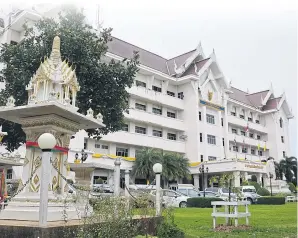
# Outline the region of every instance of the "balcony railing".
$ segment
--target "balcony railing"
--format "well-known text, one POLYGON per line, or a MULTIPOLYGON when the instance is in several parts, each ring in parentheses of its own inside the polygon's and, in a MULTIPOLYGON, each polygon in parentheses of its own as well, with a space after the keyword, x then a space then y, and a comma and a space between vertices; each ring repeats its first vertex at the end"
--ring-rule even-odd
POLYGON ((180 99, 163 93, 157 92, 153 90, 142 87, 132 86, 132 87, 127 89, 128 92, 133 95, 153 102, 157 102, 162 104, 168 106, 181 110, 185 109, 184 108, 184 101, 180 99))
POLYGON ((244 128, 248 125, 249 129, 253 129, 252 130, 261 132, 267 134, 268 132, 268 130, 264 125, 255 123, 250 121, 248 121, 232 115, 228 115, 228 122, 231 124, 238 126, 240 126, 244 128))

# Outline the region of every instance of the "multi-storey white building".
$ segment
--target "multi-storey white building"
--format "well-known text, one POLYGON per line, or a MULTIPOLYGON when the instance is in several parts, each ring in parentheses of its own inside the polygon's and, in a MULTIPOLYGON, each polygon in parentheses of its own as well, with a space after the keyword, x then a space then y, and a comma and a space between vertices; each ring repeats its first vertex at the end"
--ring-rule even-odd
MULTIPOLYGON (((120 156, 123 160, 122 165, 124 169, 130 169, 136 156, 136 151, 144 147, 158 148, 165 151, 183 153, 189 162, 195 185, 199 187, 199 167, 203 161, 209 169, 209 176, 232 171, 235 175, 235 185, 239 185, 241 179, 246 178, 250 174, 257 174, 260 182, 265 182, 271 167, 261 162, 273 157, 277 161, 290 154, 289 141, 289 121, 293 116, 290 110, 284 93, 280 96, 274 95, 272 85, 267 90, 251 93, 232 87, 228 82, 218 63, 214 50, 210 55, 205 56, 200 43, 196 49, 173 58, 167 59, 119 39, 113 38, 104 60, 114 59, 119 60, 132 57, 134 51, 138 51, 140 56, 139 72, 136 76, 134 85, 127 89, 130 95, 129 102, 129 114, 125 114, 125 125, 122 131, 108 134, 98 141, 87 137, 85 132, 78 133, 69 146, 76 151, 84 148, 93 152, 87 160, 94 169, 91 175, 94 181, 99 177, 112 184, 113 170, 113 158, 120 156)), ((22 22, 29 19, 33 22, 41 17, 40 13, 24 10, 19 13, 15 13, 16 17, 9 21, 5 20, 0 38, 1 42, 15 43, 20 41, 23 37, 22 22)), ((73 162, 75 152, 70 152, 69 161, 73 162)), ((250 83, 244 82, 245 86, 250 83)))

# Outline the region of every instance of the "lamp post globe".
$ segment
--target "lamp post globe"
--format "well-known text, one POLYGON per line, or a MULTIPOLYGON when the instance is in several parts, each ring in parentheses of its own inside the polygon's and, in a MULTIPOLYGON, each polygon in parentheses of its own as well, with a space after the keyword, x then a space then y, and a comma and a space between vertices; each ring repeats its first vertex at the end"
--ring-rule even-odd
POLYGON ((157 163, 153 165, 153 172, 157 174, 161 174, 162 170, 162 164, 158 163, 157 163))
POLYGON ((38 143, 39 147, 43 150, 49 150, 54 148, 56 144, 56 140, 54 136, 52 134, 48 133, 45 133, 41 135, 38 139, 38 143))

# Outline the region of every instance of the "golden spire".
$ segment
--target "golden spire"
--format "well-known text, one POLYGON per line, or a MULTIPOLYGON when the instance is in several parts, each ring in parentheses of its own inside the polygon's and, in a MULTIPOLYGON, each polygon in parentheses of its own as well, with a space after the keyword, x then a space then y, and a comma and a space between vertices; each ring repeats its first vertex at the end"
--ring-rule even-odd
POLYGON ((55 36, 53 41, 52 50, 50 57, 50 58, 55 66, 55 67, 61 62, 60 45, 60 38, 59 36, 55 36))

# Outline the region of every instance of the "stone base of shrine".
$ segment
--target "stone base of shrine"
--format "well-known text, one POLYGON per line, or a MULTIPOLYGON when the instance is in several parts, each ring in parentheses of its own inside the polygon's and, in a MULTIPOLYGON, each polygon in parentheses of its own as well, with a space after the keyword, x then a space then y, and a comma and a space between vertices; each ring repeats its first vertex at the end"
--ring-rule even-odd
MULTIPOLYGON (((23 194, 19 194, 21 195, 16 196, 13 200, 9 202, 5 209, 0 212, 0 224, 2 220, 29 221, 39 221, 39 209, 40 211, 39 195, 23 194)), ((52 221, 57 221, 74 220, 81 219, 81 209, 74 206, 74 204, 65 202, 51 194, 49 197, 48 208, 47 221, 51 222, 52 221)))
MULTIPOLYGON (((78 233, 79 229, 85 226, 83 220, 73 220, 68 222, 60 221, 52 222, 48 222, 47 227, 39 227, 37 221, 22 221, 4 220, 0 220, 0 237, 3 238, 51 238, 55 237, 72 238, 76 237, 78 233)), ((142 235, 147 234, 155 236, 158 224, 162 221, 162 217, 143 217, 137 216, 133 219, 138 228, 137 234, 142 235)), ((87 226, 92 226, 92 224, 88 224, 87 226)), ((98 226, 98 223, 93 225, 98 226)))

